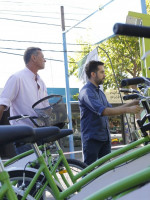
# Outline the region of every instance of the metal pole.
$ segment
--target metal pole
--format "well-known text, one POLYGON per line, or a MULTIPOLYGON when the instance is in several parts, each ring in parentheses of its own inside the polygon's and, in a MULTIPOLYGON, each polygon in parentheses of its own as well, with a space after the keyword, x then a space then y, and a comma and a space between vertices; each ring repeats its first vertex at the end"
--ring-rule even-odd
MULTIPOLYGON (((72 116, 71 111, 70 96, 69 83, 68 66, 67 55, 66 38, 65 27, 64 12, 64 8, 65 7, 61 6, 61 19, 62 33, 63 43, 64 59, 65 72, 66 88, 66 97, 67 111, 69 118, 69 124, 68 128, 71 129, 72 129, 72 116)), ((70 135, 69 138, 69 146, 70 152, 74 152, 74 148, 73 135, 70 135)), ((69 156, 72 158, 74 158, 74 153, 69 156)))
MULTIPOLYGON (((71 113, 70 96, 69 86, 68 71, 68 66, 67 55, 66 38, 66 33, 70 31, 70 30, 74 28, 81 23, 86 20, 90 17, 96 13, 100 10, 101 10, 106 6, 113 2, 115 0, 111 0, 103 6, 98 9, 82 20, 67 30, 65 32, 65 27, 64 12, 64 8, 65 7, 61 6, 61 20, 62 34, 63 42, 64 58, 65 71, 66 85, 66 96, 67 110, 70 122, 69 123, 69 128, 72 129, 72 117, 71 113)), ((74 150, 73 136, 71 136, 73 135, 69 136, 69 144, 70 152, 73 152, 74 150)), ((74 158, 74 154, 71 154, 71 158, 74 158)))
POLYGON ((146 0, 141 0, 141 6, 142 12, 143 14, 147 14, 146 4, 146 0))

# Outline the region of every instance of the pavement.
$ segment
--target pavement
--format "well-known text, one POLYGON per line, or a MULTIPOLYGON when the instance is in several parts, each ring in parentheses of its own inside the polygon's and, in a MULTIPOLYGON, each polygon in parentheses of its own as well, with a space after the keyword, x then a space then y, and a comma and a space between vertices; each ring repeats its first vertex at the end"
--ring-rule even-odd
MULTIPOLYGON (((80 146, 76 146, 78 147, 74 147, 74 151, 72 152, 70 152, 69 147, 64 147, 63 149, 64 155, 65 153, 66 158, 74 158, 83 162, 83 158, 82 147, 80 146)), ((112 152, 125 146, 127 145, 113 145, 111 150, 112 152)))
POLYGON ((74 147, 74 151, 72 152, 70 152, 69 148, 64 148, 63 150, 66 157, 67 158, 73 158, 79 160, 83 162, 82 148, 80 147, 74 147))
MULTIPOLYGON (((78 160, 83 161, 83 155, 82 151, 81 138, 80 136, 74 136, 74 151, 72 152, 70 152, 69 143, 69 139, 70 138, 66 137, 62 139, 61 138, 60 145, 64 153, 67 158, 74 158, 78 160)), ((112 144, 112 149, 110 150, 114 151, 125 146, 125 145, 116 144, 112 144)))

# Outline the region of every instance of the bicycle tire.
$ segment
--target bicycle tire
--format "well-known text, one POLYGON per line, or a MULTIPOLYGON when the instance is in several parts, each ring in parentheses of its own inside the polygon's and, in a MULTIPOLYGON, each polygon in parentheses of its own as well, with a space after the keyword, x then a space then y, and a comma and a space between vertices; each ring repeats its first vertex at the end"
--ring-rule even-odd
MULTIPOLYGON (((87 164, 84 163, 78 160, 74 159, 66 158, 68 159, 66 159, 73 174, 74 175, 78 174, 78 173, 87 167, 87 164)), ((74 184, 73 183, 70 178, 68 174, 69 173, 64 173, 65 178, 66 178, 68 183, 69 183, 70 186, 74 184)), ((61 178, 60 175, 57 174, 59 178, 59 181, 61 185, 64 189, 67 189, 67 187, 61 178)), ((65 168, 62 162, 60 165, 63 169, 61 169, 65 171, 65 168)), ((76 181, 78 181, 83 178, 81 176, 81 178, 76 181)))
MULTIPOLYGON (((16 170, 8 172, 10 177, 10 181, 14 181, 15 180, 19 181, 19 185, 16 187, 20 187, 23 181, 23 173, 25 173, 25 177, 24 182, 27 184, 29 184, 33 178, 36 173, 36 172, 25 170, 17 170, 16 168, 16 170)), ((67 161, 71 170, 73 171, 71 172, 75 175, 87 167, 88 166, 84 163, 78 160, 74 159, 67 159, 67 161)), ((46 189, 45 193, 43 193, 42 197, 38 200, 53 200, 55 199, 53 195, 53 193, 50 187, 47 186, 46 189)), ((36 195, 36 188, 38 188, 38 185, 41 185, 41 181, 42 181, 42 185, 47 181, 43 175, 40 175, 38 179, 36 184, 32 190, 29 195, 33 197, 34 198, 35 193, 36 195)), ((63 189, 67 189, 67 187, 64 183, 61 177, 60 175, 59 177, 59 172, 58 170, 57 177, 58 175, 60 185, 64 188, 63 189)), ((66 180, 67 180, 70 186, 73 184, 73 183, 70 178, 68 174, 69 173, 65 173, 64 175, 66 180)), ((60 169, 65 171, 65 168, 62 162, 59 167, 61 167, 62 168, 60 169)), ((59 186, 59 190, 62 191, 62 188, 60 187, 59 186)), ((79 180, 82 179, 81 177, 79 180)))
POLYGON ((67 158, 67 163, 68 161, 69 165, 72 165, 73 167, 73 165, 82 170, 86 168, 87 166, 88 165, 83 162, 79 160, 75 159, 67 158))
MULTIPOLYGON (((18 169, 11 171, 8 172, 10 177, 10 181, 16 181, 14 180, 18 181, 16 185, 14 186, 18 187, 22 187, 22 183, 23 185, 25 183, 25 185, 24 189, 26 188, 29 183, 30 183, 34 176, 35 176, 36 172, 25 170, 16 170, 18 169), (23 182, 23 173, 25 173, 24 182, 24 183, 23 182)), ((35 186, 32 189, 29 195, 33 197, 34 199, 34 196, 39 189, 39 187, 43 185, 46 181, 45 177, 42 175, 41 174, 38 178, 38 179, 35 186)), ((50 187, 48 186, 47 186, 42 195, 39 199, 40 200, 54 200, 55 198, 54 199, 53 193, 50 187)), ((61 188, 58 189, 61 191, 61 188)), ((23 190, 23 188, 20 189, 23 190)))
MULTIPOLYGON (((24 192, 18 188, 13 186, 13 189, 16 194, 18 200, 21 200, 23 198, 23 194, 24 192)), ((26 200, 36 200, 30 195, 29 194, 26 198, 26 200)), ((7 195, 4 195, 3 200, 10 200, 5 196, 7 195)), ((0 186, 1 188, 1 184, 0 186)))

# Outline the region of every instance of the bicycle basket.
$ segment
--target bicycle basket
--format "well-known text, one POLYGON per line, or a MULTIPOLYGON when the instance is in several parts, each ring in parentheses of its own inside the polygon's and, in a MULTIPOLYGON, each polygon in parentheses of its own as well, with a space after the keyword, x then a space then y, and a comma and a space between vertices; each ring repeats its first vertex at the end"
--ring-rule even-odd
POLYGON ((35 103, 34 103, 32 107, 37 114, 38 118, 36 121, 39 126, 55 126, 62 123, 68 123, 68 118, 67 114, 66 105, 67 104, 63 103, 62 96, 60 95, 50 95, 41 99, 35 103))

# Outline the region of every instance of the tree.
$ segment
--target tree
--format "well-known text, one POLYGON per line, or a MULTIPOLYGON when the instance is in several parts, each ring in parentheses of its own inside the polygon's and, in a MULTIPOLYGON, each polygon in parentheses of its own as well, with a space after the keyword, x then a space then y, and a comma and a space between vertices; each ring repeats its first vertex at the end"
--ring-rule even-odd
POLYGON ((150 0, 146 0, 147 13, 148 14, 150 14, 150 0))
POLYGON ((68 56, 69 60, 69 73, 70 75, 74 75, 74 76, 78 77, 78 67, 77 62, 79 61, 91 51, 92 51, 93 47, 89 44, 80 40, 77 40, 77 43, 80 44, 81 44, 80 49, 82 49, 78 52, 74 54, 74 58, 70 56, 68 56), (85 44, 85 45, 81 45, 83 44, 85 44))
POLYGON ((105 63, 106 69, 106 80, 104 84, 105 89, 109 88, 113 88, 115 89, 117 87, 116 80, 119 85, 121 81, 121 80, 125 78, 130 78, 139 76, 141 72, 141 65, 140 54, 139 43, 138 38, 133 37, 121 36, 116 36, 112 38, 111 38, 100 45, 100 47, 104 49, 104 50, 99 49, 99 56, 101 60, 105 63))
MULTIPOLYGON (((114 37, 109 39, 100 44, 98 51, 100 60, 105 63, 106 69, 106 77, 107 77, 104 84, 104 89, 111 88, 117 88, 116 80, 119 84, 123 78, 139 77, 141 71, 140 54, 138 38, 132 37, 120 36, 116 36, 114 37), (114 76, 113 71, 114 71, 116 76, 115 77, 114 76)), ((87 45, 89 46, 81 46, 81 49, 82 53, 77 53, 74 58, 69 57, 69 68, 70 74, 74 74, 72 75, 78 76, 78 66, 76 63, 80 60, 89 52, 95 48, 95 46, 87 45)), ((83 40, 82 43, 84 43, 83 40)))

